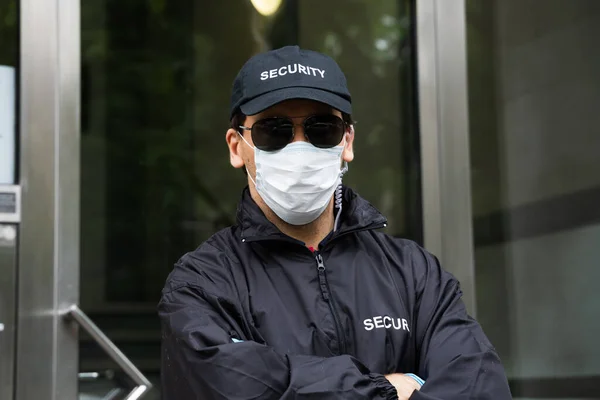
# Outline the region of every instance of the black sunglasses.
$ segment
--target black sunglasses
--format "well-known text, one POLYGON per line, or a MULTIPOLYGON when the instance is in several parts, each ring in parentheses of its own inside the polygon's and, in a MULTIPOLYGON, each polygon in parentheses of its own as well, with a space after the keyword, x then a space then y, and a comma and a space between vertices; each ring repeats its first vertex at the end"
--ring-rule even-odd
MULTIPOLYGON (((293 141, 295 124, 290 118, 282 117, 272 117, 256 121, 251 127, 239 126, 240 130, 247 130, 251 131, 252 141, 257 148, 264 151, 276 151, 281 149, 293 141)), ((311 116, 305 119, 302 124, 306 139, 314 146, 320 148, 331 148, 337 146, 342 140, 348 125, 340 117, 330 114, 311 116)))

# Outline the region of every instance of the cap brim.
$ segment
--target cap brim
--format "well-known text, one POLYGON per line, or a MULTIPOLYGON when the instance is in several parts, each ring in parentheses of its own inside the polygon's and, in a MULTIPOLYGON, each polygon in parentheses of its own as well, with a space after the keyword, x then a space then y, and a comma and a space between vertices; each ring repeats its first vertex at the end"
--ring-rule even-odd
POLYGON ((352 114, 352 109, 350 101, 334 93, 319 89, 304 87, 290 87, 269 92, 259 96, 247 102, 240 106, 241 112, 245 115, 254 115, 259 113, 274 105, 287 100, 296 99, 304 99, 317 101, 328 105, 344 113, 352 114))

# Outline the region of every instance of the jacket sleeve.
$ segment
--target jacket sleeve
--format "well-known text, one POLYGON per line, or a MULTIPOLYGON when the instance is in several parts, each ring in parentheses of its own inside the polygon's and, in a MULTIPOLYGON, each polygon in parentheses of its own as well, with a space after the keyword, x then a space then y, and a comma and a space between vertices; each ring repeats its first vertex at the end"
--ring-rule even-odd
POLYGON ((506 376, 498 355, 479 324, 468 314, 461 298, 462 294, 458 281, 450 274, 442 270, 436 258, 419 247, 413 254, 413 268, 415 272, 417 289, 416 318, 416 336, 419 359, 418 375, 426 381, 420 391, 415 391, 409 400, 462 400, 466 399, 489 400, 505 400, 512 399, 506 376))
MULTIPOLYGON (((221 399, 397 399, 396 390, 383 375, 371 374, 360 362, 346 355, 327 358, 279 353, 271 347, 251 340, 247 335, 248 328, 235 302, 226 298, 226 293, 218 293, 211 291, 226 284, 221 277, 182 273, 189 267, 185 261, 178 264, 168 281, 159 304, 159 312, 162 328, 162 360, 161 373, 163 396, 164 400, 221 399), (234 343, 233 338, 242 340, 234 343)), ((219 256, 216 249, 207 249, 201 258, 203 263, 218 262, 219 256)))

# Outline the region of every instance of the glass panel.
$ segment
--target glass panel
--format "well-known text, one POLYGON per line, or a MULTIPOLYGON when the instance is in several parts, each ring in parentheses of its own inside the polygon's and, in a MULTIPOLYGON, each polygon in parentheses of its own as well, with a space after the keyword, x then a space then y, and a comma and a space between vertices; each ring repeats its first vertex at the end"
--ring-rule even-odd
MULTIPOLYGON (((157 377, 160 359, 160 335, 155 308, 167 274, 178 257, 193 249, 219 229, 234 223, 237 205, 246 176, 230 166, 224 138, 229 123, 227 119, 231 84, 242 63, 257 52, 293 43, 326 52, 336 58, 348 76, 356 111, 356 158, 345 181, 389 216, 388 232, 421 241, 419 149, 415 110, 412 8, 411 1, 371 0, 350 1, 284 1, 273 16, 260 15, 249 0, 225 0, 218 2, 89 0, 82 3, 82 83, 81 304, 85 311, 144 373, 157 377)), ((81 372, 95 372, 113 368, 84 336, 81 343, 81 372)))
POLYGON ((596 345, 600 332, 598 282, 600 278, 597 257, 600 240, 600 114, 597 109, 600 102, 600 56, 596 38, 600 37, 600 2, 589 0, 558 1, 506 0, 481 1, 471 0, 467 2, 469 69, 470 127, 477 295, 479 319, 500 353, 511 381, 515 398, 600 398, 600 348, 596 345))
POLYGON ((11 0, 0 3, 0 184, 14 184, 16 180, 16 155, 17 145, 16 141, 17 111, 17 72, 19 56, 19 24, 18 11, 19 3, 15 0, 11 0))

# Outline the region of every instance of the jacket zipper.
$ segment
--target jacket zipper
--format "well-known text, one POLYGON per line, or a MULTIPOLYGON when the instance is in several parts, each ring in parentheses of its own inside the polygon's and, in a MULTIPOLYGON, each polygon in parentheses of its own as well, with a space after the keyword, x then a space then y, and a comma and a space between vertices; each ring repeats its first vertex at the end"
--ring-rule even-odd
POLYGON ((323 298, 328 304, 334 320, 334 323, 339 344, 339 354, 346 354, 346 345, 340 321, 328 283, 326 275, 326 270, 322 256, 319 252, 315 252, 315 258, 317 263, 317 267, 320 287, 323 298))

